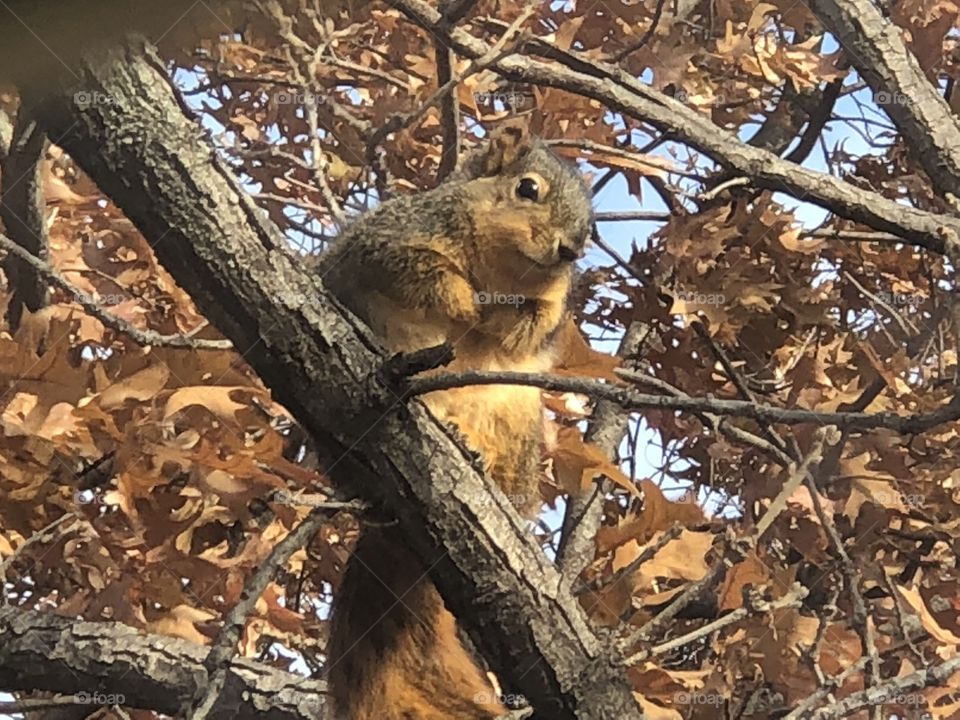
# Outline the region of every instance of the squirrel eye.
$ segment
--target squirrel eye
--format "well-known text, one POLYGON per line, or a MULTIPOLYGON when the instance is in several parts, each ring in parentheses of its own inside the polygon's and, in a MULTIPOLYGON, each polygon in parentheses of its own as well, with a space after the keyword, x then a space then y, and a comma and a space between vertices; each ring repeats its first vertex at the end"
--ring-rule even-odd
POLYGON ((540 187, 537 181, 530 177, 523 177, 518 183, 516 189, 516 195, 521 198, 527 199, 533 201, 538 201, 540 196, 540 187))

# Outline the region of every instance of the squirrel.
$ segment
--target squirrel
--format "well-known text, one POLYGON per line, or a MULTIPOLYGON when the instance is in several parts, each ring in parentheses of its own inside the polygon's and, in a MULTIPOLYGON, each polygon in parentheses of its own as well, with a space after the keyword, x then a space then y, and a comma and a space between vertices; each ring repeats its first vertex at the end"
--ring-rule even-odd
MULTIPOLYGON (((518 126, 504 126, 464 162, 462 168, 432 190, 394 198, 351 223, 317 265, 325 286, 352 312, 366 322, 391 353, 408 352, 449 343, 456 353, 447 370, 547 371, 552 367, 552 341, 565 315, 576 260, 581 257, 593 223, 590 192, 579 172, 518 126)), ((369 527, 360 535, 334 602, 327 666, 329 686, 338 715, 351 720, 488 720, 508 713, 476 659, 461 642, 455 622, 420 562, 405 548, 402 533, 396 526, 369 527)), ((427 394, 422 398, 436 418, 456 424, 471 448, 480 453, 488 477, 498 484, 521 514, 532 518, 540 507, 538 487, 543 436, 543 412, 539 388, 491 385, 456 388, 427 394)))

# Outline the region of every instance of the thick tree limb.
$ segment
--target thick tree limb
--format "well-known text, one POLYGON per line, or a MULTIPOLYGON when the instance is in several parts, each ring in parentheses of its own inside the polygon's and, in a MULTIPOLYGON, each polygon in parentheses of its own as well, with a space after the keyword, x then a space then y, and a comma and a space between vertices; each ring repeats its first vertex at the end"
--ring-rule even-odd
POLYGON ((814 0, 809 4, 818 17, 842 45, 850 62, 874 91, 874 98, 894 122, 914 156, 930 177, 938 193, 960 196, 960 127, 945 100, 927 78, 916 59, 903 42, 903 30, 883 16, 877 6, 868 0, 814 0))
MULTIPOLYGON (((43 612, 0 606, 0 689, 26 691, 41 690, 92 697, 94 693, 122 696, 124 706, 156 710, 174 716, 182 700, 190 697, 205 680, 203 661, 207 653, 207 648, 171 637, 147 634, 119 623, 78 621, 43 612)), ((231 663, 221 702, 213 718, 237 720, 269 718, 273 720, 322 720, 333 715, 326 710, 325 684, 280 671, 252 661, 239 659, 231 663)))
MULTIPOLYGON (((621 69, 591 58, 557 50, 552 54, 559 62, 548 62, 516 55, 497 59, 489 67, 511 80, 563 89, 598 101, 611 110, 648 123, 709 156, 736 173, 750 178, 756 187, 787 193, 825 208, 843 217, 901 237, 908 243, 940 253, 948 251, 955 254, 960 245, 960 219, 931 213, 909 207, 826 174, 804 168, 758 148, 752 148, 682 103, 644 84, 621 69)), ((391 0, 393 4, 416 23, 447 40, 454 50, 470 58, 481 57, 488 51, 488 44, 457 28, 438 27, 439 13, 421 0, 391 0)))
POLYGON ((418 402, 402 402, 379 379, 384 357, 365 327, 342 310, 287 252, 285 243, 216 155, 199 126, 186 117, 171 88, 162 63, 137 40, 131 48, 109 50, 78 67, 83 90, 109 97, 111 102, 77 107, 69 90, 50 103, 44 118, 50 129, 64 135, 61 144, 150 240, 159 258, 204 313, 230 339, 277 397, 314 437, 337 484, 394 510, 410 544, 449 605, 509 692, 523 694, 543 718, 642 718, 620 664, 623 658, 594 635, 568 589, 560 587, 559 574, 531 539, 506 497, 483 479, 468 452, 418 402))
MULTIPOLYGON (((37 124, 30 108, 24 104, 18 113, 10 147, 0 163, 3 172, 0 181, 0 216, 11 240, 30 255, 43 258, 47 252, 47 234, 42 189, 41 165, 47 137, 37 124)), ((2 266, 12 292, 7 311, 7 323, 14 332, 19 326, 24 310, 36 313, 46 302, 46 285, 40 278, 36 270, 15 254, 7 253, 2 266)))

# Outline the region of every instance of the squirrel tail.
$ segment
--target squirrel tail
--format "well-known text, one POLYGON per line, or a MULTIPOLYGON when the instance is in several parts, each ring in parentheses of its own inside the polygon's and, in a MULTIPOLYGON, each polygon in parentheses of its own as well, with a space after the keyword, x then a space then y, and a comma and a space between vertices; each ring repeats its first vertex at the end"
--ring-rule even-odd
POLYGON ((455 622, 420 562, 407 549, 397 526, 368 528, 359 540, 346 571, 334 605, 328 656, 328 683, 339 718, 357 720, 491 720, 509 712, 500 703, 490 682, 460 641, 455 622))

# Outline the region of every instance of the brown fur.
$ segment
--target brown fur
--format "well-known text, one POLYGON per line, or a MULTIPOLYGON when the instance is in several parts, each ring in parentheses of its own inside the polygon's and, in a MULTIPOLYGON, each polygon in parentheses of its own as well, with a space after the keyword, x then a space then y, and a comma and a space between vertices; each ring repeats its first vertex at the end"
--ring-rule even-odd
MULTIPOLYGON (((560 244, 580 254, 592 219, 589 198, 581 178, 535 141, 511 130, 493 138, 486 151, 468 159, 463 172, 430 192, 392 200, 350 226, 319 266, 326 286, 369 325, 391 352, 405 352, 450 342, 457 356, 446 369, 545 371, 551 367, 551 339, 563 317, 573 266, 560 253, 560 244), (517 184, 523 177, 535 178, 541 192, 537 201, 517 196, 517 184), (513 304, 483 302, 483 296, 523 296, 525 302, 513 304)), ((401 529, 391 526, 368 528, 359 541, 335 600, 328 664, 330 685, 336 707, 347 720, 487 720, 506 713, 483 671, 458 639, 456 624, 419 561, 405 547, 401 529)), ((539 507, 538 481, 542 432, 541 394, 537 388, 494 385, 459 388, 430 394, 423 399, 435 415, 458 426, 472 448, 481 452, 488 473, 522 513, 532 516, 539 507)))

